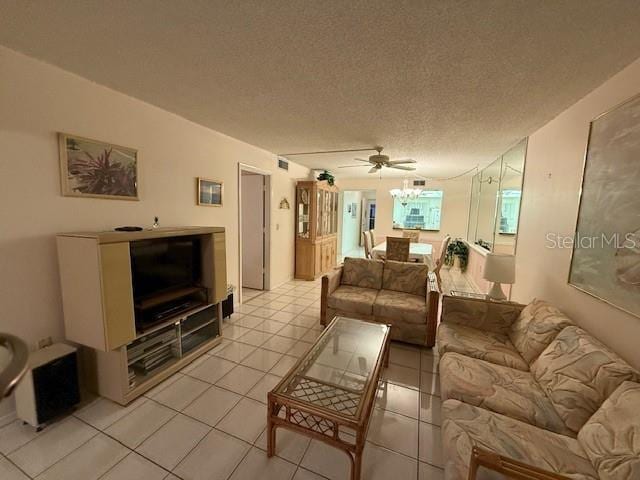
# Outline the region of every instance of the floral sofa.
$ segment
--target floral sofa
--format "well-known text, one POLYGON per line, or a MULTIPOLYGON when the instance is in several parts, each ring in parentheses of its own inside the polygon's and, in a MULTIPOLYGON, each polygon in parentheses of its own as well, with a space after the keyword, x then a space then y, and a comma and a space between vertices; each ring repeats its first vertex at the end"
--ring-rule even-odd
POLYGON ((384 323, 392 326, 390 335, 392 339, 410 343, 432 347, 435 342, 439 293, 435 276, 426 265, 412 263, 391 261, 383 261, 346 257, 343 266, 322 277, 321 310, 321 324, 326 325, 336 316, 345 316, 384 323))
MULTIPOLYGON (((606 479, 640 479, 640 374, 608 348, 572 322, 555 307, 543 301, 535 300, 526 306, 516 304, 444 296, 441 322, 437 336, 443 419, 442 433, 446 480, 464 480, 468 478, 472 452, 480 448, 502 458, 516 461, 534 478, 606 479), (537 468, 557 476, 544 476, 537 468)), ((481 465, 476 478, 489 479, 510 478, 481 465)))

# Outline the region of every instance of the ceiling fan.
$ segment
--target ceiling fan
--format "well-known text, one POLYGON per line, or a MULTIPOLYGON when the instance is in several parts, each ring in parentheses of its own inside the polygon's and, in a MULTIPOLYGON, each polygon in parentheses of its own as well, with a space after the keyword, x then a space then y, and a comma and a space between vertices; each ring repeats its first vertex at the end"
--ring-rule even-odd
MULTIPOLYGON (((364 162, 370 165, 372 165, 368 173, 375 173, 385 167, 399 170, 410 171, 416 170, 415 167, 405 166, 407 164, 413 164, 417 162, 411 159, 397 160, 390 160, 388 156, 382 154, 383 147, 378 146, 373 149, 377 151, 377 154, 369 156, 368 160, 357 158, 354 159, 357 161, 364 162)), ((348 168, 369 166, 362 164, 354 165, 339 166, 338 168, 348 168)))

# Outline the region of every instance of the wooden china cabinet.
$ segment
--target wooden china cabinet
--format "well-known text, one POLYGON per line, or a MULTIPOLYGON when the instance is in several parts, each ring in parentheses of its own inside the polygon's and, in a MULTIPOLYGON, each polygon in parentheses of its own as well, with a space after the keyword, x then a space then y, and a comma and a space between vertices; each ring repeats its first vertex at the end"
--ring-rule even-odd
POLYGON ((336 266, 337 260, 338 193, 338 187, 329 185, 327 181, 302 181, 297 183, 296 196, 296 245, 295 278, 300 279, 312 280, 329 271, 336 266))

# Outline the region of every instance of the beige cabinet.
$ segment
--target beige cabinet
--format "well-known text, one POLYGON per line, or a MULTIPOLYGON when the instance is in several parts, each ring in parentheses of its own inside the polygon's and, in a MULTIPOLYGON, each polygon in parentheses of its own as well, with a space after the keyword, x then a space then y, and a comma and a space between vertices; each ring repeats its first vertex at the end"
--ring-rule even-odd
MULTIPOLYGON (((66 339, 83 346, 83 368, 88 386, 97 393, 122 404, 127 403, 220 342, 221 301, 227 297, 225 230, 220 227, 179 227, 129 232, 81 232, 56 235, 66 339), (174 240, 184 249, 185 240, 191 242, 194 262, 194 279, 190 285, 181 285, 171 289, 161 289, 149 296, 134 295, 135 271, 132 252, 141 242, 166 243, 174 240), (135 369, 144 364, 143 372, 135 369)), ((167 268, 160 256, 154 257, 147 277, 154 282, 167 268)), ((182 265, 181 259, 168 265, 182 265)), ((159 247, 153 246, 150 251, 157 251, 159 247)))
POLYGON ((338 212, 338 187, 329 185, 326 181, 303 181, 297 183, 296 204, 296 252, 295 277, 299 279, 312 280, 336 267, 338 212))

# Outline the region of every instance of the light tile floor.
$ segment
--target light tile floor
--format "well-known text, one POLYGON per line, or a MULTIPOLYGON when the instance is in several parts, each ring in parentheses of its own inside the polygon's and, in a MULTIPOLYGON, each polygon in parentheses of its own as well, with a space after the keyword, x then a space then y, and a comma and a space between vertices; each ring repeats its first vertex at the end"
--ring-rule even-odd
MULTIPOLYGON (((349 461, 344 453, 325 444, 285 430, 278 430, 277 457, 266 458, 266 394, 310 346, 320 332, 320 282, 292 281, 271 291, 252 296, 223 326, 224 342, 128 406, 122 407, 102 398, 93 399, 73 414, 38 433, 18 420, 0 428, 0 479, 5 480, 249 480, 257 478, 268 480, 349 479, 349 461)), ((363 464, 363 480, 439 480, 443 478, 440 438, 440 407, 437 356, 432 350, 393 343, 389 366, 384 375, 369 430, 363 464)), ((460 280, 443 275, 453 283, 460 280)))

